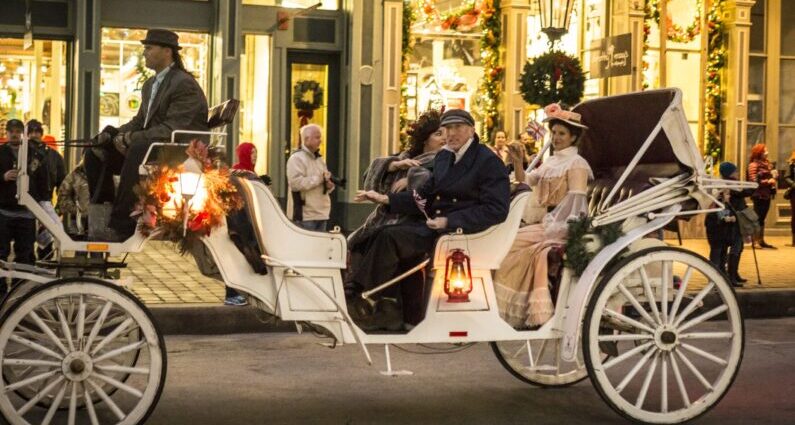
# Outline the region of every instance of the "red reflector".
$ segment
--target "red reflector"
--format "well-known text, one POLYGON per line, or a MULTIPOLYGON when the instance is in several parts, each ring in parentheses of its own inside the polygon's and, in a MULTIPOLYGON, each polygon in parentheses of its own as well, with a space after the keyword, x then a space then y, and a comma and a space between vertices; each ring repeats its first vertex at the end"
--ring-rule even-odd
POLYGON ((468 336, 468 332, 466 331, 453 331, 449 332, 449 334, 450 337, 466 337, 468 336))

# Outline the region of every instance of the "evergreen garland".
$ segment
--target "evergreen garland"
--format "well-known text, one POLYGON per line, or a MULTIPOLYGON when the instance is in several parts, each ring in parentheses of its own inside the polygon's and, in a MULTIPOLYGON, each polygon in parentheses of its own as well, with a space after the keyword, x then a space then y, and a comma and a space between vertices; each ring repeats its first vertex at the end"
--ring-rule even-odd
POLYGON ((603 247, 610 245, 620 238, 623 234, 621 230, 621 223, 614 223, 607 225, 594 228, 590 217, 584 216, 568 222, 568 235, 565 248, 565 266, 573 270, 574 276, 580 276, 584 271, 588 265, 603 247), (588 251, 587 243, 592 241, 598 242, 598 248, 594 251, 588 251))
POLYGON ((479 93, 483 94, 476 99, 483 121, 483 135, 484 143, 493 140, 493 132, 501 127, 499 106, 502 89, 502 83, 504 75, 504 68, 501 64, 500 47, 502 42, 501 25, 500 0, 487 0, 482 3, 481 17, 482 35, 480 40, 481 56, 484 67, 484 74, 480 81, 479 93))
POLYGON ((552 103, 561 102, 571 105, 579 104, 584 92, 585 76, 578 58, 570 56, 561 51, 553 50, 531 60, 525 64, 521 78, 520 90, 523 98, 527 103, 541 107, 552 103))

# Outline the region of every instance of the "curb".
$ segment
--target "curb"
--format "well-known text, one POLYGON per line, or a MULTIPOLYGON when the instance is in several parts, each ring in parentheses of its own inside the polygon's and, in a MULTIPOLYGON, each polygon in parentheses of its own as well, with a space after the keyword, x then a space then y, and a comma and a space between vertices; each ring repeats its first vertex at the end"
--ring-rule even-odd
MULTIPOLYGON (((156 305, 148 306, 163 335, 214 335, 244 333, 284 332, 295 332, 296 328, 293 322, 286 322, 252 307, 233 307, 209 304, 174 304, 170 305, 156 305)), ((745 319, 777 318, 795 316, 795 289, 742 289, 737 292, 738 303, 745 319)))

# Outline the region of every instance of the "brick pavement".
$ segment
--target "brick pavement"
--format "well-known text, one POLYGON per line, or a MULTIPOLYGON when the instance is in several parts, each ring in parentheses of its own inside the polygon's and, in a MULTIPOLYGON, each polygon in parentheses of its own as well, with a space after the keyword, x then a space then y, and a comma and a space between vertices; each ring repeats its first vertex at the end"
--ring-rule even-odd
MULTIPOLYGON (((221 282, 203 276, 198 270, 191 255, 180 256, 173 244, 161 241, 150 241, 141 253, 131 254, 128 260, 128 268, 122 272, 122 277, 133 277, 132 289, 146 304, 219 304, 223 301, 224 287, 221 282)), ((754 290, 795 288, 795 248, 784 245, 789 241, 789 237, 773 236, 766 240, 779 248, 776 250, 756 250, 762 282, 762 287, 756 286, 756 275, 751 248, 747 245, 741 259, 740 274, 749 281, 742 290, 754 290)), ((682 241, 684 247, 707 257, 709 252, 708 242, 704 239, 687 239, 682 241)), ((673 245, 679 246, 675 238, 666 240, 673 245)))

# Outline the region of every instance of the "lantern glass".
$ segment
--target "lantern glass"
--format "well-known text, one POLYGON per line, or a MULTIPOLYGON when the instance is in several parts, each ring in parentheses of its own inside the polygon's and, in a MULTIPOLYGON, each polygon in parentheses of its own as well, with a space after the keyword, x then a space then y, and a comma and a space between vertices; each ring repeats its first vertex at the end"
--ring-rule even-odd
POLYGON ((575 0, 536 0, 538 7, 542 31, 546 33, 551 42, 559 40, 561 36, 567 33, 569 28, 571 15, 575 0))
POLYGON ((447 258, 445 274, 444 290, 448 297, 448 302, 469 302, 469 294, 472 290, 472 283, 471 270, 469 258, 461 249, 455 249, 447 258))

